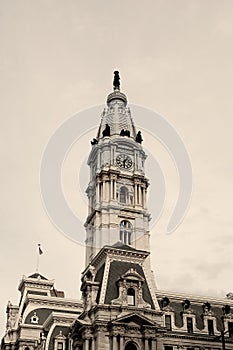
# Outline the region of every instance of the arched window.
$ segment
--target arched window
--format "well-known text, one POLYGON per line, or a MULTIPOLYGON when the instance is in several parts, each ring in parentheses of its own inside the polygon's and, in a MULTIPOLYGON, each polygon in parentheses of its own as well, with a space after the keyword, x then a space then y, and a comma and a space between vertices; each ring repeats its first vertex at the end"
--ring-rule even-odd
POLYGON ((125 244, 131 245, 132 235, 132 226, 130 222, 126 220, 122 220, 120 224, 120 241, 125 244))
POLYGON ((135 290, 133 288, 129 288, 127 291, 127 301, 128 305, 130 305, 134 306, 135 304, 135 290))
POLYGON ((125 347, 125 350, 137 350, 137 348, 136 344, 132 342, 128 342, 125 347))
POLYGON ((125 187, 121 187, 120 190, 120 203, 122 203, 126 204, 128 201, 128 189, 125 187))

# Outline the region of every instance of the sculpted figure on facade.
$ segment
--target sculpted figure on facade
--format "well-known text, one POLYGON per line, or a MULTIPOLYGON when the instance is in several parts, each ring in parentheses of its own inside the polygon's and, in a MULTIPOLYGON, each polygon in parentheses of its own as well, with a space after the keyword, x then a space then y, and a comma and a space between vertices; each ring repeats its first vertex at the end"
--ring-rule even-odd
POLYGON ((114 71, 114 77, 113 84, 114 90, 118 89, 119 91, 120 87, 120 80, 119 71, 114 71))
POLYGON ((7 330, 9 330, 15 327, 16 323, 16 320, 18 312, 18 308, 14 307, 10 301, 8 301, 7 310, 7 330))

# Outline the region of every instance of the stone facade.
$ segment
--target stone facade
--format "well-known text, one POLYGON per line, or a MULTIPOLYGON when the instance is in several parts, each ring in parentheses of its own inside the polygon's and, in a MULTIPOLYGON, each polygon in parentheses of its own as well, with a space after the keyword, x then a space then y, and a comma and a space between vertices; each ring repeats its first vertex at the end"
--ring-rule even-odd
POLYGON ((13 305, 9 302, 7 306, 7 316, 6 331, 1 344, 1 350, 173 350, 177 349, 194 350, 207 350, 233 349, 233 296, 230 292, 226 298, 220 299, 177 294, 157 290, 150 267, 149 225, 150 217, 147 207, 147 189, 149 185, 145 170, 146 155, 143 149, 141 132, 135 128, 125 95, 119 89, 119 73, 115 71, 114 91, 107 96, 107 108, 103 111, 97 136, 91 141, 92 147, 88 160, 90 171, 90 181, 86 191, 89 201, 88 215, 85 223, 86 233, 86 264, 81 279, 82 301, 65 298, 64 293, 54 288, 54 282, 37 273, 22 279, 19 286, 21 296, 19 305, 13 305))

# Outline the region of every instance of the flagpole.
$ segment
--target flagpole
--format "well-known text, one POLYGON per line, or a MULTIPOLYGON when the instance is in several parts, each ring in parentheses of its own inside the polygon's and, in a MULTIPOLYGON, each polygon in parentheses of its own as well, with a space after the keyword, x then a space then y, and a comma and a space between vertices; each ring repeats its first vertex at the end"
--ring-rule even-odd
POLYGON ((39 270, 39 255, 40 257, 39 250, 40 244, 38 244, 37 255, 36 271, 38 274, 39 270))
POLYGON ((37 253, 37 258, 36 269, 37 274, 39 270, 39 253, 37 253))
POLYGON ((43 253, 42 249, 41 248, 41 244, 38 244, 37 260, 36 268, 36 271, 38 274, 39 270, 39 259, 40 255, 44 254, 43 253))

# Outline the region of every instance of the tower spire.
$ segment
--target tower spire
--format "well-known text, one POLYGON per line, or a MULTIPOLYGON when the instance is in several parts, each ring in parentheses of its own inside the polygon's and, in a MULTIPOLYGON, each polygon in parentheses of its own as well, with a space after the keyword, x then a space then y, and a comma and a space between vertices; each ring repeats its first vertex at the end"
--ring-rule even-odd
POLYGON ((86 239, 86 266, 91 261, 101 248, 107 245, 112 245, 119 241, 123 244, 130 245, 134 248, 148 250, 149 252, 149 224, 150 216, 147 207, 147 188, 149 184, 145 174, 145 165, 146 155, 141 145, 142 139, 141 133, 136 131, 127 102, 126 95, 119 90, 120 86, 120 81, 119 72, 115 70, 113 84, 114 91, 109 94, 107 98, 107 106, 102 113, 99 130, 96 138, 91 142, 93 147, 88 158, 88 164, 90 167, 90 181, 86 191, 89 202, 88 214, 85 225, 87 234, 86 239))

